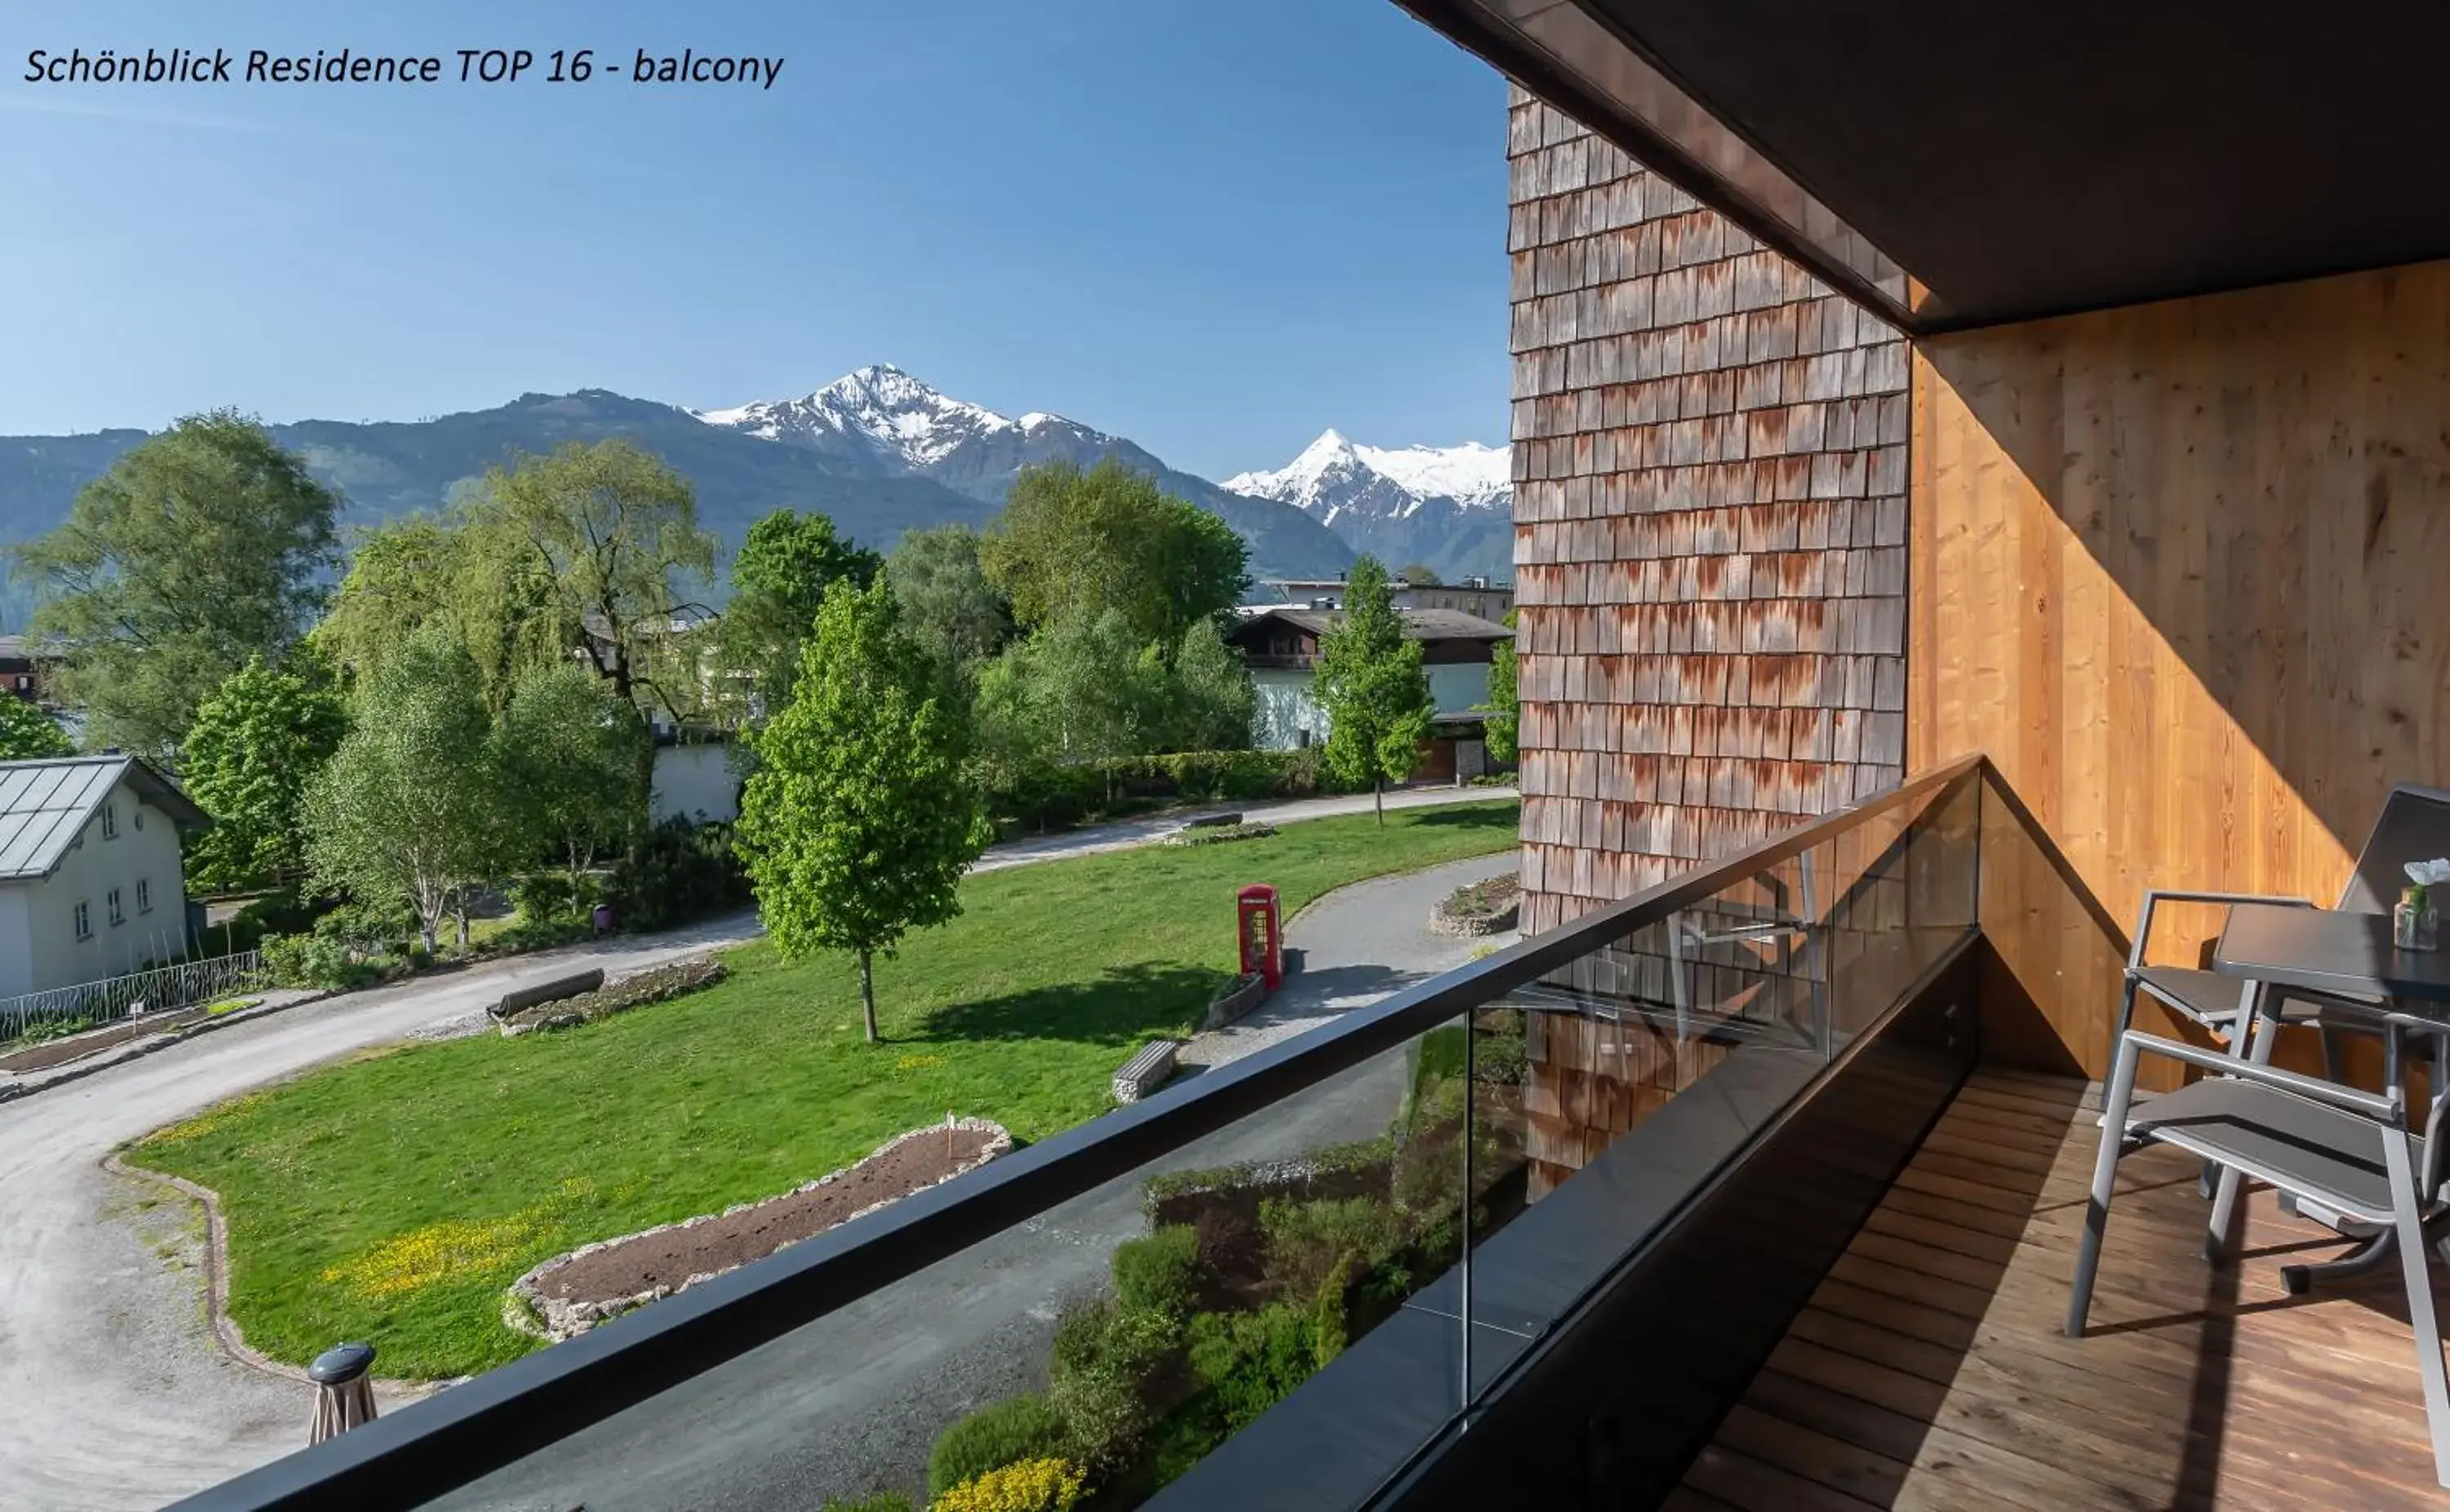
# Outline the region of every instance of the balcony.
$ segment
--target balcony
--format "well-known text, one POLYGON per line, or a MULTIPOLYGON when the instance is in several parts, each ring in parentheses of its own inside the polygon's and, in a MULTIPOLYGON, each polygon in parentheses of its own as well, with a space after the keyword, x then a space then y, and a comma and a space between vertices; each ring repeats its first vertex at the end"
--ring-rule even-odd
POLYGON ((2092 1087, 2044 1072, 2049 977, 2117 976, 2119 948, 2013 798, 1979 760, 1960 763, 1149 1099, 190 1499, 201 1508, 808 1505, 878 1489, 876 1466, 924 1462, 927 1441, 982 1402, 1046 1383, 1127 1332, 1102 1281, 1113 1249, 1179 1224, 1199 1233, 1215 1323, 1171 1311, 1105 1400, 1137 1425, 1099 1475, 1097 1507, 1401 1508, 1515 1504, 1732 1508, 2258 1506, 2285 1502, 2414 1507, 2437 1496, 2407 1329, 2386 1283, 2284 1295, 2276 1267, 2341 1241, 2255 1195, 2237 1265, 2207 1267, 2196 1166, 2166 1152, 2129 1160, 2090 1335, 2058 1332, 2096 1138, 2092 1087), (1259 1399, 1228 1391, 1216 1359, 1263 1356, 1278 1325, 1310 1341, 1259 1399), (2018 938, 2053 940, 2050 972, 2035 974, 2018 938))

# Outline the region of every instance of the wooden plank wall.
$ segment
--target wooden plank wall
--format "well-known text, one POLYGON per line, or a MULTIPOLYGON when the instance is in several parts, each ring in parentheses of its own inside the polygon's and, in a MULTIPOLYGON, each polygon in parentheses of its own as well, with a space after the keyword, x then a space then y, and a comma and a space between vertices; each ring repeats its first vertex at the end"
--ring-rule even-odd
POLYGON ((1898 780, 1904 768, 1907 352, 1898 336, 1562 114, 1515 90, 1509 109, 1516 551, 1526 927, 1541 929, 1898 780))
MULTIPOLYGON (((2147 885, 2289 892, 2331 902, 2391 782, 2450 782, 2450 263, 2427 264, 1932 339, 1917 347, 1913 369, 1913 599, 1908 754, 1914 767, 1983 749, 2118 924, 2129 924, 2147 885)), ((2003 887, 1985 901, 1986 931, 2089 1075, 2101 1076, 2112 998, 2100 984, 2101 933, 2057 906, 2012 918, 2021 904, 2003 887)), ((2200 908, 2172 915, 2156 958, 2191 962, 2221 916, 2200 908)))

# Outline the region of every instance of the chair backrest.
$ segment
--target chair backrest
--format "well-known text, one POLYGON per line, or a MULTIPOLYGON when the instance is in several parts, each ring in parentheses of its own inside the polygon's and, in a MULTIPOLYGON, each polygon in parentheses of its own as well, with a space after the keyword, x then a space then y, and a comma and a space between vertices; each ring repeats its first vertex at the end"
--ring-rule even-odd
POLYGON ((2388 795, 2362 849, 2338 906, 2341 911, 2386 913, 2395 905, 2407 880, 2403 867, 2408 862, 2450 858, 2450 791, 2401 783, 2388 795))

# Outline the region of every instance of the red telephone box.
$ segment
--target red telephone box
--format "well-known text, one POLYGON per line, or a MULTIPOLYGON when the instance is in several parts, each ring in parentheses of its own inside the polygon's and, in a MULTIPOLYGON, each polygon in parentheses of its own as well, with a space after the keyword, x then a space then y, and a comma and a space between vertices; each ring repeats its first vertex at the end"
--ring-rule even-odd
POLYGON ((1237 905, 1240 950, 1240 970, 1245 974, 1262 975, 1269 992, 1279 988, 1283 976, 1278 893, 1274 886, 1262 883, 1244 886, 1237 895, 1237 905))

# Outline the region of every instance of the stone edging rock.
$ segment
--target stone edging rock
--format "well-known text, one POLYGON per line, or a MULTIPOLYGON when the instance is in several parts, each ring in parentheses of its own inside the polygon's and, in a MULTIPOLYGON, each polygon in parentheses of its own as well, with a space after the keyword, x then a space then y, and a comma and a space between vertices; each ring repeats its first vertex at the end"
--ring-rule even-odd
MULTIPOLYGON (((638 1238, 697 1226, 803 1194, 845 1177, 911 1140, 943 1134, 948 1124, 935 1124, 901 1133, 856 1162, 783 1193, 587 1245, 541 1263, 515 1280, 504 1296, 503 1321, 514 1329, 554 1343, 587 1332, 593 1326, 738 1269, 737 1265, 689 1276, 677 1286, 661 1286, 631 1297, 599 1301, 561 1299, 544 1296, 540 1284, 554 1271, 577 1260, 638 1238)), ((1014 1139, 1002 1126, 988 1120, 967 1118, 951 1121, 949 1127, 960 1132, 987 1132, 991 1136, 977 1155, 934 1183, 860 1209, 842 1220, 845 1224, 971 1171, 1011 1151, 1014 1139)))
POLYGON ((1442 901, 1433 907, 1429 926, 1431 932, 1440 936, 1468 938, 1494 935, 1516 929, 1519 920, 1519 902, 1509 904, 1496 913, 1481 916, 1451 914, 1442 901))
POLYGON ((1239 1019, 1264 999, 1268 993, 1265 978, 1257 973, 1249 973, 1237 977, 1212 998, 1207 1007, 1201 1024, 1201 1029, 1215 1029, 1239 1019))

